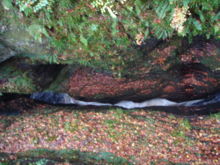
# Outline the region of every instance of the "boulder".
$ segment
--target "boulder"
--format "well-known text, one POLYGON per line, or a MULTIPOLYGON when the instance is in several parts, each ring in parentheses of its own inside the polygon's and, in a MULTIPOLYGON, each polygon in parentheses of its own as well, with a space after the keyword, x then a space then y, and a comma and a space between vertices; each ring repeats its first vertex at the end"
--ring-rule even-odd
POLYGON ((66 86, 61 91, 67 93, 75 98, 89 100, 110 101, 115 102, 119 100, 125 100, 142 101, 157 97, 164 98, 175 101, 181 101, 193 99, 197 99, 216 92, 219 90, 220 72, 214 72, 202 64, 198 63, 194 63, 192 64, 182 65, 180 64, 171 68, 168 71, 164 72, 153 73, 149 72, 148 74, 143 75, 137 79, 127 78, 117 78, 111 75, 99 72, 95 72, 94 70, 87 68, 79 68, 69 77, 68 81, 65 81, 65 85, 61 84, 62 86, 66 86))
POLYGON ((33 93, 30 98, 36 100, 44 102, 51 104, 72 104, 74 103, 74 99, 69 96, 69 95, 65 93, 61 93, 57 94, 59 93, 49 92, 35 92, 37 93, 33 93))

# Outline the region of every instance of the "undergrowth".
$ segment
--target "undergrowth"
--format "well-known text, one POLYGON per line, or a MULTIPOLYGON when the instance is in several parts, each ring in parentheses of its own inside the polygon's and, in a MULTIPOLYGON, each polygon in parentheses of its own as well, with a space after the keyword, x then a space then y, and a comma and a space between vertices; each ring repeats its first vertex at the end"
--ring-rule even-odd
POLYGON ((209 38, 214 37, 218 38, 220 34, 219 22, 220 16, 219 8, 220 4, 220 0, 213 0, 212 3, 206 0, 196 1, 198 0, 156 0, 152 1, 148 0, 118 0, 81 0, 79 1, 65 0, 60 1, 56 0, 3 0, 1 12, 6 13, 10 13, 11 17, 8 21, 9 23, 14 19, 22 24, 30 35, 36 40, 41 42, 47 39, 50 45, 51 55, 43 57, 51 63, 71 63, 76 60, 80 65, 91 66, 99 66, 100 68, 109 69, 116 73, 119 77, 122 72, 126 72, 126 69, 138 59, 143 53, 138 49, 147 39, 154 38, 166 40, 175 37, 186 37, 191 41, 194 36, 203 35, 209 38))

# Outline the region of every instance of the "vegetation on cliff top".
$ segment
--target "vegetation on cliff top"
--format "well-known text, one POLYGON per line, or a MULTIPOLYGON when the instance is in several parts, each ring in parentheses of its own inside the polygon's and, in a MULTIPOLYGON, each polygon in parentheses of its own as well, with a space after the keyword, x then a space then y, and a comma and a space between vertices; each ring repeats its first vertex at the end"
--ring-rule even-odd
POLYGON ((27 33, 34 39, 40 42, 47 40, 49 44, 48 49, 51 55, 45 56, 46 60, 52 63, 72 63, 76 61, 81 64, 91 66, 97 66, 115 71, 120 71, 125 65, 129 65, 136 60, 137 57, 143 54, 138 48, 148 39, 156 37, 158 39, 168 40, 174 37, 187 37, 190 41, 194 36, 201 35, 208 37, 206 38, 214 37, 218 38, 220 34, 220 26, 219 22, 220 16, 219 8, 220 4, 220 0, 213 0, 211 3, 207 0, 196 1, 198 0, 132 0, 82 0, 78 1, 66 0, 2 0, 2 22, 6 21, 10 24, 13 21, 21 22, 27 33))

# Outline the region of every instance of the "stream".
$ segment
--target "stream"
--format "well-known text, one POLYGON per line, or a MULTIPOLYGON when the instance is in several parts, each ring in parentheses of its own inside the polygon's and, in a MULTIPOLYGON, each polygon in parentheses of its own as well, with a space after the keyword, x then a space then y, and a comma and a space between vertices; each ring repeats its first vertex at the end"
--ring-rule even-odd
POLYGON ((220 94, 218 93, 214 95, 207 98, 195 100, 191 100, 182 102, 175 102, 162 98, 156 98, 148 100, 141 102, 136 102, 128 100, 123 100, 118 102, 114 104, 109 103, 93 102, 92 102, 77 100, 69 96, 68 94, 64 93, 44 92, 38 92, 30 95, 30 98, 35 100, 44 102, 50 104, 64 104, 84 106, 109 106, 118 107, 126 109, 128 109, 145 108, 155 106, 175 106, 194 107, 198 107, 210 105, 215 104, 220 104, 220 94))
MULTIPOLYGON (((205 115, 213 113, 219 112, 220 106, 220 93, 217 93, 204 98, 193 100, 189 100, 181 102, 176 102, 163 98, 155 98, 147 100, 141 102, 137 102, 130 100, 120 100, 113 102, 110 99, 109 102, 102 102, 78 100, 70 96, 66 93, 57 93, 49 91, 45 92, 38 92, 30 94, 15 94, 5 93, 1 96, 1 100, 7 104, 7 100, 16 100, 19 98, 26 98, 30 100, 35 102, 36 104, 41 103, 50 105, 55 106, 64 106, 73 107, 77 106, 77 109, 95 109, 93 108, 102 109, 107 109, 112 107, 126 109, 124 110, 136 109, 140 109, 160 111, 168 112, 173 114, 190 116, 193 115, 205 115)), ((0 107, 0 114, 8 114, 6 115, 14 114, 18 114, 19 109, 15 110, 6 109, 0 107)))

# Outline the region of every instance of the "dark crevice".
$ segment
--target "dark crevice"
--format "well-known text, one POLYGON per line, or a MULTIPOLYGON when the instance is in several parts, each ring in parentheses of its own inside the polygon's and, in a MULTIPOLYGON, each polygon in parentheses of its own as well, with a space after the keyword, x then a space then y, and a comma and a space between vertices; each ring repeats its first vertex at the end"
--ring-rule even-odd
POLYGON ((32 68, 33 74, 31 75, 32 77, 32 79, 34 79, 36 84, 41 88, 37 90, 43 90, 50 86, 50 85, 57 77, 61 71, 66 65, 56 64, 51 65, 51 64, 41 64, 37 65, 33 65, 32 68))

